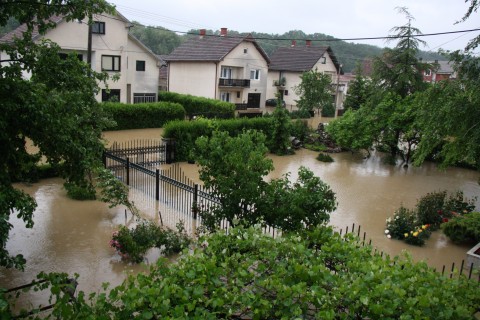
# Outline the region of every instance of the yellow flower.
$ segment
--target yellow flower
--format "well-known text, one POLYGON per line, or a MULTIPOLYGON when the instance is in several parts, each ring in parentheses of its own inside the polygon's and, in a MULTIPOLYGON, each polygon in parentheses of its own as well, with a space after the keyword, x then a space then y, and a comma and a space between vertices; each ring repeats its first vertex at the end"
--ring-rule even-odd
POLYGON ((407 232, 406 234, 405 232, 404 237, 407 238, 409 234, 407 232))
POLYGON ((422 229, 426 230, 425 229, 428 227, 426 225, 422 225, 422 229))
POLYGON ((424 230, 420 229, 419 228, 418 233, 420 233, 424 230))
POLYGON ((418 235, 418 232, 414 232, 413 235, 415 237, 419 236, 418 235))

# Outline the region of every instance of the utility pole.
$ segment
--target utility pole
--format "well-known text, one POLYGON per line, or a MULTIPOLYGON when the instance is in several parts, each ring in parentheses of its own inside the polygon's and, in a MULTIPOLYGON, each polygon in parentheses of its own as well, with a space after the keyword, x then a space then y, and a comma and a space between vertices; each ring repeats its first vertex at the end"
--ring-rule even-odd
POLYGON ((93 14, 89 13, 88 20, 88 38, 87 57, 87 62, 91 69, 92 65, 91 61, 92 59, 92 26, 93 22, 92 19, 92 15, 93 14))
POLYGON ((340 91, 339 88, 339 82, 342 65, 341 63, 339 66, 339 68, 337 74, 337 79, 335 103, 335 113, 334 118, 338 117, 337 116, 338 110, 339 101, 340 103, 339 96, 340 91))

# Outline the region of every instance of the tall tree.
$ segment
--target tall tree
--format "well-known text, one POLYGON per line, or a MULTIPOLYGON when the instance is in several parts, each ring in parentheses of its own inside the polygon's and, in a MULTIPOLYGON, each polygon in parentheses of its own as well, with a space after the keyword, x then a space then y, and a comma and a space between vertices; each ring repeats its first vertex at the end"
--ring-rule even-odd
POLYGON ((418 59, 419 46, 422 42, 415 37, 421 32, 412 25, 413 18, 405 8, 398 8, 399 12, 407 17, 407 24, 391 29, 397 33, 392 36, 399 41, 393 49, 386 49, 382 57, 374 59, 374 69, 372 77, 372 91, 368 98, 360 107, 358 111, 339 121, 345 121, 345 125, 341 124, 334 124, 330 131, 334 138, 356 148, 369 148, 375 146, 389 153, 389 159, 392 164, 396 162, 398 156, 402 156, 404 161, 408 162, 419 137, 418 132, 414 123, 416 110, 412 108, 412 100, 411 95, 426 88, 427 84, 423 82, 422 71, 430 67, 418 59), (360 133, 357 128, 368 128, 367 132, 360 133), (354 126, 352 120, 357 121, 357 127, 354 126), (353 132, 345 132, 345 130, 353 130, 353 132))
POLYGON ((330 75, 324 74, 317 71, 319 70, 311 70, 303 73, 301 76, 301 83, 295 87, 295 91, 299 96, 300 98, 297 102, 298 107, 302 110, 310 112, 316 108, 318 112, 324 107, 332 103, 332 79, 330 75))
POLYGON ((34 32, 44 33, 56 25, 48 19, 53 15, 63 15, 67 21, 82 19, 90 14, 101 13, 112 9, 104 0, 65 0, 45 1, 29 0, 25 1, 5 0, 0 7, 0 25, 4 26, 12 17, 26 26, 24 33, 11 43, 0 43, 0 51, 7 52, 8 58, 0 62, 0 103, 2 107, 0 145, 0 266, 23 268, 25 261, 21 255, 11 256, 6 249, 6 245, 12 225, 9 221, 10 214, 14 213, 25 222, 27 227, 32 227, 33 223, 32 217, 36 204, 32 197, 13 187, 12 183, 29 175, 31 169, 43 155, 51 165, 62 163, 64 176, 70 184, 93 189, 92 182, 87 179, 93 166, 98 162, 103 146, 101 140, 101 130, 107 125, 94 96, 98 89, 97 82, 105 79, 106 75, 94 73, 85 62, 80 62, 74 53, 65 60, 59 59, 59 46, 48 40, 37 43, 31 38, 34 32), (26 150, 27 137, 40 149, 36 155, 29 154, 26 150), (26 80, 23 76, 27 72, 31 74, 31 78, 26 80))
POLYGON ((363 75, 361 63, 357 63, 355 70, 355 79, 350 82, 346 99, 344 103, 344 107, 346 110, 351 109, 357 110, 362 105, 366 102, 370 94, 369 90, 370 84, 368 79, 363 75))
MULTIPOLYGON (((480 170, 480 90, 480 58, 473 52, 480 44, 480 35, 469 42, 464 51, 458 50, 450 54, 450 58, 457 75, 456 79, 437 83, 417 99, 417 106, 419 110, 417 125, 421 128, 422 136, 416 154, 415 161, 418 165, 431 156, 441 162, 442 166, 454 165, 458 163, 465 163, 480 170)), ((459 22, 465 21, 478 11, 480 4, 479 0, 465 0, 470 1, 470 5, 465 15, 459 22)))
POLYGON ((392 49, 387 47, 382 56, 374 59, 374 71, 372 77, 375 85, 385 90, 390 90, 403 97, 425 88, 425 84, 423 80, 422 71, 431 68, 428 64, 420 62, 418 56, 420 45, 425 45, 424 41, 420 40, 417 36, 422 34, 419 29, 412 26, 413 17, 405 7, 397 8, 400 13, 405 15, 407 22, 405 25, 394 27, 391 31, 395 33, 391 35, 392 39, 388 41, 398 40, 397 45, 392 49))

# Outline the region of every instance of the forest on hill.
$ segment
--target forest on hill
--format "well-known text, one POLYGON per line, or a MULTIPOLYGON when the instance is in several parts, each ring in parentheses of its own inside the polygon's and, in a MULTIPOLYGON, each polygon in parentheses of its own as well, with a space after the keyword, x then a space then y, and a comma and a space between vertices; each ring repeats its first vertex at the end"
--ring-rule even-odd
MULTIPOLYGON (((305 46, 304 40, 308 39, 312 41, 312 46, 330 46, 338 60, 343 66, 342 70, 346 73, 354 70, 356 63, 381 54, 384 49, 377 46, 335 40, 335 37, 321 33, 307 34, 300 30, 294 30, 281 34, 271 34, 252 32, 251 35, 265 51, 269 56, 279 47, 291 46, 292 40, 296 40, 298 46, 305 46)), ((168 55, 184 41, 190 37, 194 37, 199 34, 199 30, 193 30, 181 35, 161 27, 145 26, 137 22, 133 21, 134 27, 129 31, 155 53, 159 55, 168 55)), ((446 58, 435 52, 420 51, 420 56, 424 61, 445 60, 446 58)), ((5 26, 0 26, 0 36, 17 27, 18 23, 14 19, 10 19, 5 26)), ((233 36, 246 36, 247 34, 232 30, 228 30, 228 35, 233 36)), ((207 30, 207 35, 218 35, 220 31, 207 30)))
MULTIPOLYGON (((360 62, 367 58, 378 56, 382 53, 383 49, 377 46, 340 41, 335 40, 335 37, 321 33, 307 34, 300 30, 294 30, 281 34, 271 34, 252 32, 251 35, 269 56, 279 47, 291 46, 292 40, 296 40, 296 46, 305 46, 305 40, 311 40, 313 46, 330 46, 338 60, 343 66, 343 72, 347 73, 353 71, 357 62, 360 62)), ((191 30, 185 34, 180 35, 161 27, 144 26, 137 22, 133 22, 134 26, 131 30, 131 33, 140 40, 156 54, 165 55, 170 54, 177 46, 190 37, 195 37, 199 34, 199 30, 191 30)), ((435 52, 420 51, 420 58, 426 61, 441 60, 445 60, 446 58, 435 52)), ((246 36, 247 34, 232 30, 228 30, 228 36, 246 36)), ((207 30, 207 35, 219 35, 219 31, 207 30)))

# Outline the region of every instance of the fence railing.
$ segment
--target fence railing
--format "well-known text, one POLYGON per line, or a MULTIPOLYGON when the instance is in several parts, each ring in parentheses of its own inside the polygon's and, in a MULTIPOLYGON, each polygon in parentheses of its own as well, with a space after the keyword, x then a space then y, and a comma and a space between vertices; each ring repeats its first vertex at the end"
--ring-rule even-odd
MULTIPOLYGON (((185 175, 178 164, 174 164, 168 169, 162 170, 155 168, 149 168, 145 166, 148 162, 135 163, 131 162, 129 157, 123 158, 121 156, 130 153, 124 152, 116 155, 109 150, 104 151, 104 163, 105 167, 113 171, 116 176, 127 185, 154 199, 155 199, 155 210, 159 215, 159 219, 164 220, 166 217, 161 212, 165 213, 170 212, 177 216, 173 223, 168 223, 171 227, 181 220, 190 220, 191 224, 187 224, 187 228, 193 232, 196 228, 198 222, 201 226, 201 218, 196 216, 196 211, 192 209, 195 204, 204 208, 221 205, 220 201, 202 186, 193 181, 185 175), (158 203, 161 202, 162 206, 158 203)), ((361 235, 361 226, 357 226, 355 231, 355 223, 350 230, 346 226, 345 233, 354 233, 358 237, 359 241, 363 246, 372 244, 371 238, 366 244, 366 231, 361 235)), ((462 275, 465 270, 468 271, 468 278, 472 280, 474 268, 473 264, 470 266, 465 266, 465 261, 462 260, 458 275, 462 275)), ((264 227, 264 232, 274 237, 280 235, 279 231, 272 227, 264 227)), ((226 229, 230 228, 228 221, 225 220, 221 222, 221 228, 226 229)), ((455 263, 452 263, 450 270, 450 278, 455 274, 455 263)), ((442 269, 442 275, 445 275, 446 269, 446 264, 442 269)), ((378 251, 378 254, 383 257, 383 251, 378 251)), ((342 236, 343 231, 341 228, 339 232, 342 236)), ((480 281, 480 273, 477 280, 480 281)), ((374 254, 377 254, 376 248, 374 254)))

